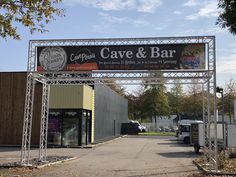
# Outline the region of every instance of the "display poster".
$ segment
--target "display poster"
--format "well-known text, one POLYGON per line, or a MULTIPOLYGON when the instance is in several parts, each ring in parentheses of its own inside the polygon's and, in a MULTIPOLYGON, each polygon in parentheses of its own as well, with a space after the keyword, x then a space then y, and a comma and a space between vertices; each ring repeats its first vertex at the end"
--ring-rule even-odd
POLYGON ((205 69, 205 44, 195 44, 156 44, 148 45, 150 44, 138 45, 115 45, 83 46, 43 46, 37 47, 37 72, 58 71, 81 71, 104 70, 168 70, 191 69, 191 70, 198 69, 205 69))

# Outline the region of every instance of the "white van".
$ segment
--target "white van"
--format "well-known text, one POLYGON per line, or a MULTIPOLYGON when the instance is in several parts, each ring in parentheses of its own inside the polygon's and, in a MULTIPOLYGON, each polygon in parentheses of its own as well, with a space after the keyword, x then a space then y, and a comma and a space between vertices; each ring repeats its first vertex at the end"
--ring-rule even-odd
POLYGON ((203 121, 195 120, 181 120, 178 124, 178 140, 182 141, 186 144, 189 144, 190 142, 190 131, 191 123, 199 123, 197 122, 201 123, 203 121))

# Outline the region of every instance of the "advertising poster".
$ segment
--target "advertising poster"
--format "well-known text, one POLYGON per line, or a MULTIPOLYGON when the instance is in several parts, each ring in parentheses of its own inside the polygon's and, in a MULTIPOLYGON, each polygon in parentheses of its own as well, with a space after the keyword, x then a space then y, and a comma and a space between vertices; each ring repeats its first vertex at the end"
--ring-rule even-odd
POLYGON ((37 47, 37 71, 41 72, 52 71, 81 71, 104 70, 167 70, 190 69, 205 69, 205 44, 155 44, 151 45, 125 45, 97 46, 63 46, 37 47))

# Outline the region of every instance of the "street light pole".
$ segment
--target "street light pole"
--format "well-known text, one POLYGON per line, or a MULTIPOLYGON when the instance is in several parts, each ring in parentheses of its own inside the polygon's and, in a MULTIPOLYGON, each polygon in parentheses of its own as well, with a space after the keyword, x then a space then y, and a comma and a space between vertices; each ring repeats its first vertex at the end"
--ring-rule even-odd
POLYGON ((223 135, 223 145, 224 149, 226 146, 226 142, 225 139, 226 141, 225 132, 225 127, 224 112, 224 99, 223 88, 217 87, 216 88, 216 92, 220 93, 221 94, 222 106, 222 123, 223 121, 222 127, 223 131, 222 129, 223 133, 222 131, 223 135))

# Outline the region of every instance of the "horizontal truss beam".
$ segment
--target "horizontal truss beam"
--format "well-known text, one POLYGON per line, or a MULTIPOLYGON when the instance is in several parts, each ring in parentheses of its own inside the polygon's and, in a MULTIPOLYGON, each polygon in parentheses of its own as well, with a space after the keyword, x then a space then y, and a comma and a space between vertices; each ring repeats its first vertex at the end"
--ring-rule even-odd
POLYGON ((109 83, 109 81, 115 81, 119 84, 155 84, 159 83, 161 79, 164 79, 166 84, 180 83, 189 84, 194 80, 198 83, 206 83, 208 79, 212 76, 212 72, 205 70, 199 70, 195 71, 157 71, 120 71, 106 72, 102 71, 86 72, 49 72, 39 73, 35 72, 34 74, 36 80, 42 83, 47 84, 94 84, 109 83), (161 75, 164 77, 157 77, 161 75))

